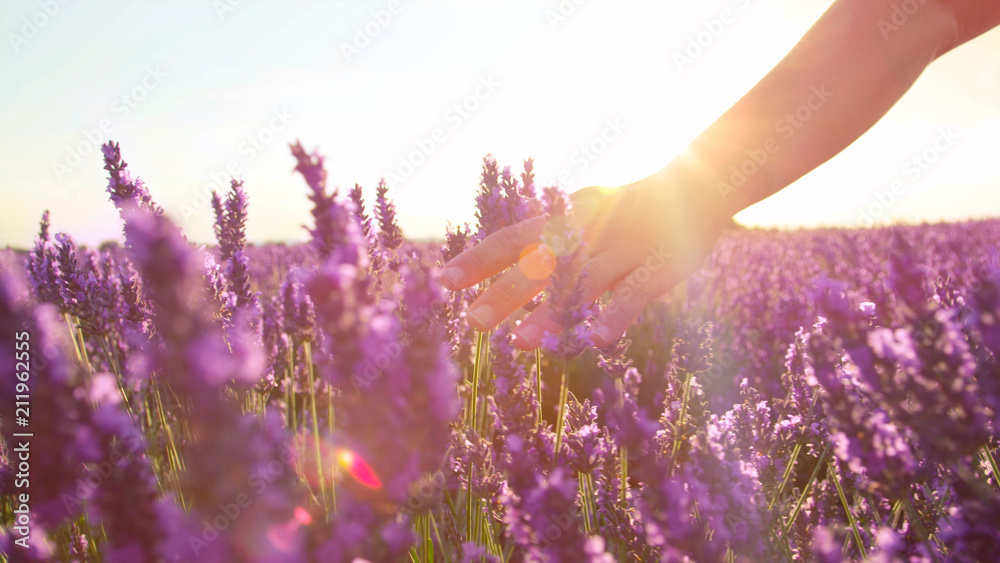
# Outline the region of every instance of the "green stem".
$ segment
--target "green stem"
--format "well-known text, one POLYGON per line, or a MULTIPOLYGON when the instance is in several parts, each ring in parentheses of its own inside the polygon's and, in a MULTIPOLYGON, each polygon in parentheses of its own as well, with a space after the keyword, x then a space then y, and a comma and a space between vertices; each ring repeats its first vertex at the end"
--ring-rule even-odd
POLYGON ((321 504, 325 505, 327 499, 326 488, 326 477, 323 470, 322 453, 320 439, 315 392, 315 377, 312 362, 311 346, 309 341, 304 341, 303 347, 308 376, 311 418, 313 434, 313 438, 316 460, 317 477, 320 484, 320 494, 321 504))
POLYGON ((542 396, 541 362, 541 350, 540 347, 535 349, 536 383, 536 388, 538 407, 537 418, 537 422, 540 426, 543 421, 542 396))
POLYGON ((159 418, 159 422, 163 430, 167 434, 168 452, 168 461, 171 468, 178 497, 181 506, 185 511, 188 508, 186 504, 180 482, 180 476, 185 468, 178 452, 172 428, 167 422, 165 418, 165 412, 159 390, 159 385, 154 381, 153 385, 159 418))
POLYGON ((989 465, 995 486, 1000 488, 1000 470, 995 459, 990 450, 989 444, 985 444, 982 449, 985 458, 989 465))
POLYGON ((796 443, 789 461, 784 472, 781 484, 780 484, 779 488, 769 504, 768 509, 769 510, 773 509, 774 504, 780 497, 791 475, 796 460, 802 449, 802 443, 796 443))
POLYGON ((860 556, 865 556, 865 549, 858 529, 857 522, 851 510, 840 481, 839 476, 836 472, 833 462, 830 459, 827 463, 830 476, 834 483, 843 506, 855 540, 860 556))
POLYGON ((294 360, 295 342, 293 339, 288 350, 288 370, 286 389, 286 424, 294 433, 297 429, 298 425, 296 418, 294 382, 295 378, 294 360))
MULTIPOLYGON (((628 449, 624 446, 619 446, 620 468, 620 501, 624 504, 627 498, 628 478, 628 449)), ((624 409, 625 396, 624 383, 623 378, 616 378, 615 381, 616 390, 618 395, 618 409, 624 409)))
MULTIPOLYGON (((780 496, 786 486, 797 458, 802 448, 802 442, 797 442, 793 450, 793 453, 783 475, 782 482, 776 494, 769 504, 768 510, 772 509, 774 504, 780 496)), ((800 435, 804 433, 805 429, 811 418, 818 399, 819 389, 814 391, 809 410, 800 427, 800 435)))
POLYGON ((585 532, 589 535, 594 534, 596 529, 595 516, 596 511, 593 501, 593 487, 591 474, 580 472, 578 475, 578 481, 579 491, 581 498, 581 505, 583 513, 583 520, 585 532))
POLYGON ((683 387, 681 407, 675 429, 671 451, 671 472, 676 467, 677 455, 680 447, 681 441, 683 435, 687 408, 688 406, 692 375, 689 373, 686 375, 683 387))
POLYGON ((444 544, 437 524, 432 512, 428 514, 429 521, 434 534, 434 539, 436 540, 442 554, 446 561, 451 562, 452 560, 449 552, 446 548, 444 544))
POLYGON ((567 372, 566 361, 563 359, 561 369, 560 388, 558 408, 558 413, 556 423, 557 427, 556 436, 555 448, 553 460, 553 465, 558 461, 562 440, 565 414, 568 392, 567 372))
POLYGON ((486 332, 478 332, 477 339, 475 361, 472 377, 470 398, 468 427, 476 428, 477 414, 478 391, 480 376, 480 371, 482 367, 482 357, 484 346, 486 332))
POLYGON ((828 443, 821 455, 809 479, 804 488, 782 533, 782 539, 787 539, 787 536, 800 510, 810 491, 812 485, 816 479, 820 470, 824 465, 827 459, 831 445, 828 443))
POLYGON ((114 375, 127 412, 131 415, 135 416, 129 398, 126 388, 121 368, 115 360, 110 352, 110 344, 106 336, 101 336, 99 342, 102 354, 105 356, 105 360, 108 364, 114 375))

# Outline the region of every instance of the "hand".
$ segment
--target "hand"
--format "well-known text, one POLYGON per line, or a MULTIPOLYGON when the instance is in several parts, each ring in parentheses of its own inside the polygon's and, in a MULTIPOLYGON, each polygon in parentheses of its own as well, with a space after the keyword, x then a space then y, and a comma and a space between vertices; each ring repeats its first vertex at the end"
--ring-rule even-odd
MULTIPOLYGON (((584 299, 592 301, 612 289, 611 301, 594 322, 593 344, 600 347, 616 341, 635 320, 647 303, 661 296, 697 269, 710 252, 722 229, 724 215, 713 209, 705 195, 681 187, 681 182, 667 180, 665 172, 617 189, 590 187, 571 194, 574 222, 583 229, 586 259, 583 270, 584 299)), ((548 286, 548 279, 535 279, 537 268, 525 263, 525 250, 537 245, 547 221, 546 217, 536 217, 492 233, 477 245, 451 260, 445 267, 442 278, 445 287, 453 290, 466 288, 513 266, 487 288, 469 308, 469 325, 478 330, 490 330, 548 286)), ((530 313, 515 331, 515 346, 528 351, 538 346, 546 332, 557 333, 562 331, 546 302, 530 313)))

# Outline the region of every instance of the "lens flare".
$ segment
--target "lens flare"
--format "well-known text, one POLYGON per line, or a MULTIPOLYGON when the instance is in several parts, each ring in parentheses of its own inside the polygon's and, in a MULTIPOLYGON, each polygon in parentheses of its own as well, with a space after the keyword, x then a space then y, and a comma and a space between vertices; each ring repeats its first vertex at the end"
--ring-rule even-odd
POLYGON ((309 512, 304 508, 300 506, 295 508, 294 513, 294 517, 296 521, 303 525, 307 526, 312 523, 313 518, 309 512))
MULTIPOLYGON (((294 508, 293 517, 287 521, 270 526, 266 531, 265 535, 272 549, 280 553, 291 553, 299 548, 302 538, 301 530, 312 522, 312 515, 302 506, 294 508)), ((248 551, 246 555, 255 554, 259 556, 261 547, 257 546, 253 551, 248 551)))
POLYGON ((555 265, 555 253, 547 246, 542 244, 534 243, 524 248, 520 254, 518 263, 521 269, 529 279, 538 280, 546 279, 554 273, 555 265))
POLYGON ((336 458, 341 467, 345 469, 357 482, 366 487, 372 489, 376 489, 381 488, 381 481, 370 466, 358 455, 346 449, 336 449, 335 454, 336 458))

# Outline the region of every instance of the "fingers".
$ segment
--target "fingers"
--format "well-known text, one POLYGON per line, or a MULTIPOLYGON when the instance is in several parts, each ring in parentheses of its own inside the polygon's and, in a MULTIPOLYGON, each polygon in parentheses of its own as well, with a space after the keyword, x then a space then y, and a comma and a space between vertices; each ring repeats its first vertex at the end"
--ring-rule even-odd
POLYGON ((635 270, 624 279, 614 291, 610 303, 601 313, 593 324, 592 341, 595 347, 604 347, 618 340, 636 319, 648 303, 664 294, 673 285, 673 281, 660 278, 650 278, 647 271, 640 267, 635 270))
POLYGON ((535 217, 492 233, 477 245, 449 261, 442 273, 442 284, 448 289, 454 290, 467 288, 503 270, 518 260, 522 252, 533 243, 537 243, 545 223, 545 217, 535 217))
POLYGON ((523 258, 512 268, 498 279, 490 284, 469 308, 468 317, 470 326, 479 331, 491 329, 534 297, 549 283, 549 276, 554 260, 548 250, 540 246, 523 258))
MULTIPOLYGON (((602 252, 592 257, 586 264, 582 282, 582 298, 584 302, 591 302, 599 297, 631 269, 618 252, 602 252)), ((546 333, 558 333, 562 330, 549 303, 543 303, 524 320, 514 331, 514 345, 523 350, 530 350, 537 347, 546 333)))
MULTIPOLYGON (((451 260, 445 267, 442 273, 442 284, 448 289, 454 290, 467 288, 503 270, 518 260, 529 246, 538 242, 546 222, 544 216, 538 216, 505 228, 491 234, 477 245, 451 260)), ((607 188, 592 187, 580 190, 570 196, 574 206, 574 223, 585 226, 599 213, 606 208, 607 200, 614 191, 607 188)))

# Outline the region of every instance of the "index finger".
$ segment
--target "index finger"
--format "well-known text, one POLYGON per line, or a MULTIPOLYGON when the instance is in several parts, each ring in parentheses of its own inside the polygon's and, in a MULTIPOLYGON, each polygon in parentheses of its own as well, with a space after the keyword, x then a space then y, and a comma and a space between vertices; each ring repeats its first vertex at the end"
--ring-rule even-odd
POLYGON ((502 271, 517 261, 525 249, 539 240, 546 221, 545 216, 538 216, 499 230, 489 235, 478 244, 457 256, 447 263, 442 274, 442 283, 447 289, 456 290, 466 288, 502 271))

